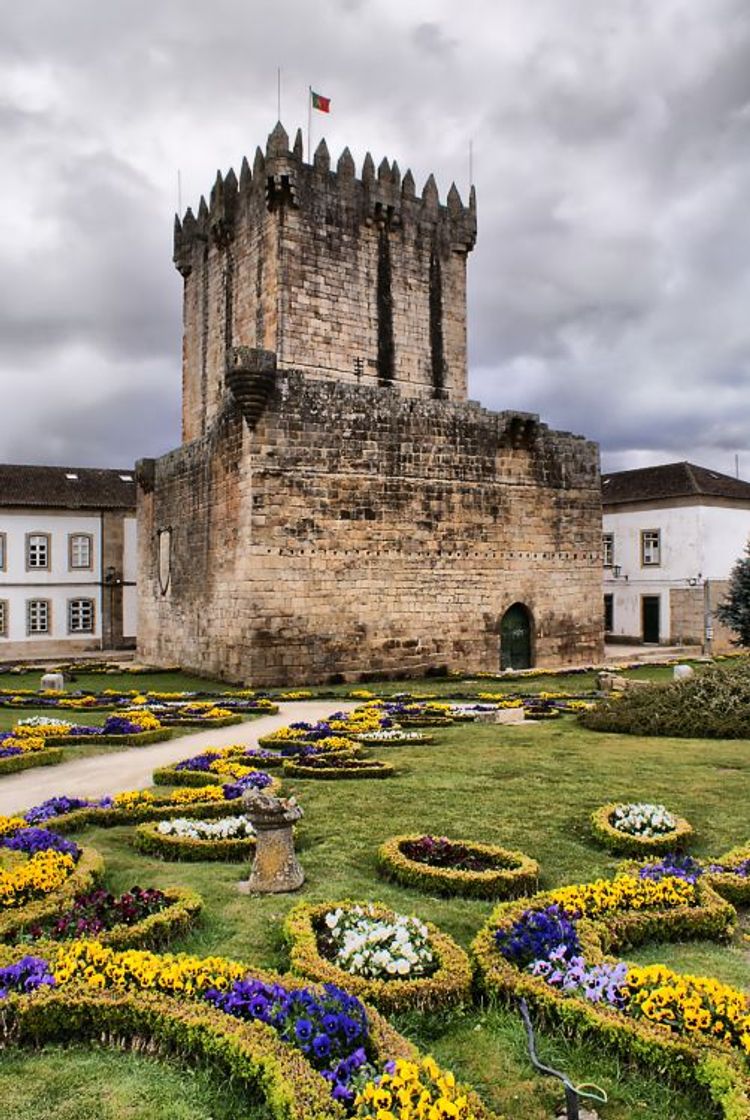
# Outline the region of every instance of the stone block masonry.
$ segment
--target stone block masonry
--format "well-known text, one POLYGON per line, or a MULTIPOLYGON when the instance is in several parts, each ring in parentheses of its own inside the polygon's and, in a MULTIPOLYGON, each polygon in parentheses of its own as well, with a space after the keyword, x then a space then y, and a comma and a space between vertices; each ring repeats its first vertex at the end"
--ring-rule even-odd
POLYGON ((500 619, 510 604, 523 601, 535 619, 535 660, 547 665, 594 661, 601 656, 600 492, 596 446, 578 437, 551 431, 526 414, 488 412, 475 405, 400 398, 393 390, 313 380, 297 371, 279 371, 258 426, 251 431, 229 393, 212 432, 155 463, 154 490, 142 497, 140 647, 143 658, 260 685, 325 681, 338 674, 352 680, 375 672, 417 674, 438 666, 475 671, 499 669, 500 619), (173 561, 169 593, 160 595, 154 534, 165 526, 173 526, 173 561))
POLYGON ((300 135, 292 147, 279 124, 252 166, 218 177, 209 201, 175 222, 175 262, 184 279, 183 447, 158 460, 139 463, 139 649, 142 659, 261 686, 391 675, 416 675, 441 667, 476 672, 500 668, 502 620, 508 608, 521 603, 530 626, 530 657, 543 664, 596 662, 602 655, 600 484, 597 447, 578 436, 551 431, 532 414, 487 411, 466 399, 466 258, 477 232, 474 192, 465 208, 453 186, 443 207, 432 175, 418 198, 412 176, 384 160, 377 171, 368 154, 359 180, 347 150, 333 171, 323 142, 310 165, 303 163, 300 135))

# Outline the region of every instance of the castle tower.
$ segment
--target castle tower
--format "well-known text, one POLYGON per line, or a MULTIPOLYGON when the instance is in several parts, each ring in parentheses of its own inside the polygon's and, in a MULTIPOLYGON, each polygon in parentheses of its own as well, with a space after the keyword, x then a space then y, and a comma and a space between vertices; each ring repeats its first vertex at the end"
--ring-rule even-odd
POLYGON ((333 171, 325 141, 320 141, 311 164, 303 162, 300 131, 292 148, 280 122, 268 137, 265 154, 257 148, 252 169, 245 158, 238 179, 233 171, 217 176, 208 204, 202 197, 196 217, 190 209, 175 221, 174 262, 184 278, 183 438, 186 442, 206 432, 220 410, 233 350, 243 347, 275 353, 277 369, 298 369, 309 377, 391 387, 403 396, 463 401, 467 396, 466 316, 466 259, 476 239, 476 208, 473 187, 467 208, 453 184, 443 206, 432 174, 418 197, 413 177, 384 158, 377 170, 368 152, 358 179, 351 153, 345 148, 333 171))

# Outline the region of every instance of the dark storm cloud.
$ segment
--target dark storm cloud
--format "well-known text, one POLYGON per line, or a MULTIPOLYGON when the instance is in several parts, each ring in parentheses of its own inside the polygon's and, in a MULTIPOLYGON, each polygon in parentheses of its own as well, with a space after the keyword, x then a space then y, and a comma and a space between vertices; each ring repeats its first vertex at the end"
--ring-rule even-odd
POLYGON ((313 115, 313 144, 325 133, 333 157, 348 143, 359 166, 367 148, 412 167, 419 186, 434 170, 444 197, 453 178, 466 198, 470 138, 479 200, 479 241, 469 261, 471 394, 490 406, 538 412, 548 422, 602 441, 605 461, 612 469, 662 459, 695 458, 727 470, 728 457, 750 445, 746 400, 750 371, 750 168, 750 10, 744 0, 666 0, 662 2, 566 0, 474 0, 458 15, 449 1, 338 0, 312 5, 292 0, 217 0, 209 7, 190 0, 59 3, 41 0, 6 12, 0 46, 0 254, 0 444, 3 460, 116 465, 169 448, 178 438, 181 282, 171 266, 171 219, 180 167, 184 208, 209 191, 217 166, 225 170, 264 141, 276 115, 276 66, 282 66, 282 114, 289 130, 305 123, 308 84, 334 101, 331 116, 313 115))

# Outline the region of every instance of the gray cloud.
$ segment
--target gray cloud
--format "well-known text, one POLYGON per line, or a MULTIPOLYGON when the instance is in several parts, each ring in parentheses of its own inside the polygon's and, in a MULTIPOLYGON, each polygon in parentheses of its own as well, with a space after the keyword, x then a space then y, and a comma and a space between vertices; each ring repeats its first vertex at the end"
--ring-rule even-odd
POLYGON ((5 12, 0 51, 0 176, 4 204, 0 219, 0 444, 3 460, 118 465, 170 448, 178 439, 181 284, 171 265, 171 219, 180 167, 185 207, 209 190, 217 167, 235 166, 266 137, 276 114, 276 66, 283 68, 282 113, 289 129, 305 123, 308 84, 334 100, 331 117, 314 116, 313 144, 325 131, 332 154, 349 144, 359 165, 367 148, 412 167, 419 185, 434 170, 444 195, 453 178, 466 196, 469 139, 473 137, 481 235, 470 259, 470 394, 489 406, 539 412, 547 422, 600 440, 609 469, 686 457, 727 470, 738 450, 750 471, 750 426, 745 405, 750 374, 750 161, 750 12, 744 0, 670 0, 662 4, 617 0, 593 7, 589 0, 475 1, 460 26, 449 1, 335 0, 313 6, 297 0, 217 0, 209 9, 193 0, 127 0, 119 5, 43 0, 5 12))

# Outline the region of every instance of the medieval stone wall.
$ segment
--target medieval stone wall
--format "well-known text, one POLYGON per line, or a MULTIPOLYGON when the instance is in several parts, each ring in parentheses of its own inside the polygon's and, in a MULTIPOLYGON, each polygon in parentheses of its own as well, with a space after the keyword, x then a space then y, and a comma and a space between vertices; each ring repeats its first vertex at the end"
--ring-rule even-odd
POLYGON ((597 447, 579 437, 551 431, 527 414, 487 412, 476 405, 404 398, 391 389, 316 380, 296 371, 278 371, 263 414, 252 431, 227 392, 207 433, 140 472, 140 656, 256 685, 324 681, 339 673, 353 680, 372 673, 416 674, 437 666, 474 671, 499 669, 500 618, 511 603, 524 602, 534 617, 535 661, 548 665, 596 661, 601 655, 601 512, 597 447), (172 528, 172 569, 166 594, 160 593, 156 531, 172 528))

